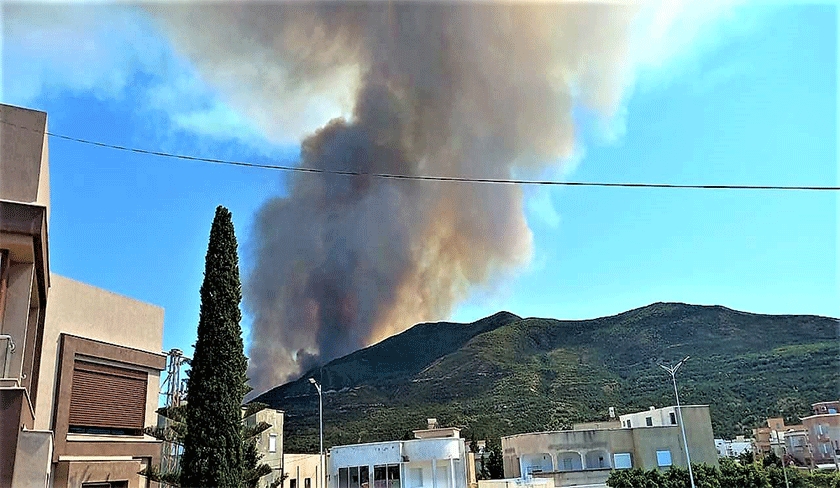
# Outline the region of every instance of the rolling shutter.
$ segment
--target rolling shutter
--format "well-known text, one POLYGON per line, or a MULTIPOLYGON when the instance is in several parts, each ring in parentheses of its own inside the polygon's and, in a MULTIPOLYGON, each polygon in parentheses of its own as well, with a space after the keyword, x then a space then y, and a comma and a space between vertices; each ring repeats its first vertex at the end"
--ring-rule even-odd
POLYGON ((148 374, 144 372, 77 360, 74 365, 69 420, 71 426, 140 430, 144 428, 148 374))

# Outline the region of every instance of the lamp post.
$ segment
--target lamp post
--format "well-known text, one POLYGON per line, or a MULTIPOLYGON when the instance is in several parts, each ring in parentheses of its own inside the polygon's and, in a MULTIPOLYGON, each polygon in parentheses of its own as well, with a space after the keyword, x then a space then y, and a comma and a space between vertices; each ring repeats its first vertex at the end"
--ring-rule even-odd
POLYGON ((696 488, 692 470, 690 456, 683 421, 675 376, 677 371, 691 356, 686 356, 683 360, 679 361, 675 366, 670 367, 659 365, 671 375, 675 393, 676 407, 680 425, 686 456, 691 485, 692 488, 696 488))
POLYGON ((320 474, 321 479, 319 488, 325 488, 325 481, 326 477, 324 471, 324 457, 323 424, 323 403, 322 388, 316 381, 314 378, 309 378, 309 382, 315 386, 319 396, 319 428, 320 440, 319 463, 321 473, 320 474))

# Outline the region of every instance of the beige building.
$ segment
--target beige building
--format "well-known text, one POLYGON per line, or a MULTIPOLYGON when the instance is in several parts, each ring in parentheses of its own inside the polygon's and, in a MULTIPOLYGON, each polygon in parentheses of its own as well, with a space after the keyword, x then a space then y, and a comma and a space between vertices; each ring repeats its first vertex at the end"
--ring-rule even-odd
POLYGON ((803 430, 807 431, 809 445, 813 466, 840 469, 839 457, 840 459, 840 415, 839 411, 840 401, 816 403, 812 405, 813 415, 801 419, 803 430))
POLYGON ((136 488, 149 485, 136 472, 159 459, 160 443, 142 433, 143 426, 155 424, 160 371, 166 363, 162 353, 163 309, 49 273, 49 175, 46 113, 0 104, 0 164, 0 374, 0 487, 115 487, 136 488))
POLYGON ((262 456, 259 462, 269 465, 272 469, 272 473, 261 478, 259 483, 259 487, 268 487, 276 480, 280 479, 283 468, 284 457, 283 450, 284 411, 266 408, 245 418, 245 426, 252 427, 264 423, 270 426, 260 434, 257 440, 257 452, 262 456))
POLYGON ((762 460, 771 453, 782 459, 786 452, 786 436, 788 432, 804 430, 804 425, 785 425, 784 419, 780 417, 775 417, 766 419, 766 425, 753 429, 753 448, 756 459, 762 460))
MULTIPOLYGON (((505 478, 552 477, 556 486, 603 485, 612 470, 633 468, 656 469, 687 465, 678 419, 674 407, 655 409, 622 416, 617 421, 576 424, 572 430, 521 434, 501 438, 505 478)), ((692 463, 719 464, 712 430, 709 407, 704 405, 681 406, 692 463)))
MULTIPOLYGON (((283 486, 285 488, 318 488, 320 479, 319 475, 322 464, 319 454, 283 454, 283 471, 286 476, 283 486)), ((327 461, 324 460, 323 466, 327 466, 327 461)))

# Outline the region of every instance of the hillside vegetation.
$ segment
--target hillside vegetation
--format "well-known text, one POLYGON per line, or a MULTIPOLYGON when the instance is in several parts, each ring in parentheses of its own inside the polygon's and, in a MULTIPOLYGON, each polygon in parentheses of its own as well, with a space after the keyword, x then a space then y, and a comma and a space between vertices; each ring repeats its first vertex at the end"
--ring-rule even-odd
POLYGON ((747 432, 766 417, 781 415, 794 422, 809 412, 810 403, 837 398, 840 366, 839 320, 824 317, 756 315, 716 306, 658 303, 614 316, 582 321, 527 318, 501 312, 471 324, 425 323, 302 375, 301 379, 269 390, 255 400, 286 411, 286 452, 317 451, 318 423, 317 394, 306 378, 315 377, 324 385, 325 444, 332 445, 404 438, 414 429, 423 428, 427 417, 436 417, 444 425, 463 427, 465 437, 490 438, 522 432, 568 428, 573 422, 603 420, 612 405, 619 414, 674 403, 670 378, 656 364, 673 363, 690 354, 692 358, 679 372, 680 397, 684 404, 710 404, 715 435, 728 437, 747 432))

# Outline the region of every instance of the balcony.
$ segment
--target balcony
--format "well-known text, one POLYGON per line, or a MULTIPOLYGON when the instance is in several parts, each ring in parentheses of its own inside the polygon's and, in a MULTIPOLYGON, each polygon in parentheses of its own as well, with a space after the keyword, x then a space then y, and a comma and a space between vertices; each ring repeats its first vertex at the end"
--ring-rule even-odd
POLYGON ((16 375, 11 372, 13 356, 17 346, 11 335, 7 334, 0 334, 0 387, 20 387, 20 378, 16 375))

